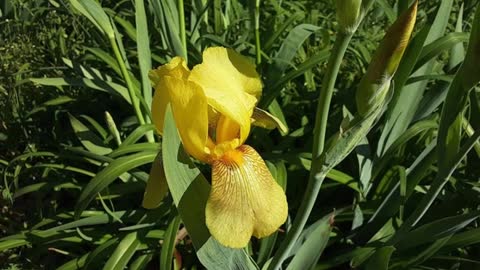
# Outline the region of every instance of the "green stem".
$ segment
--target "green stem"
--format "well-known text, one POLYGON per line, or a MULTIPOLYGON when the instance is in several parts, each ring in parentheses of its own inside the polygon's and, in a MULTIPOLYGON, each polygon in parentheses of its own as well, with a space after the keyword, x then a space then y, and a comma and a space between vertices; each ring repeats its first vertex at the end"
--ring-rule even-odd
POLYGON ((322 88, 318 102, 314 130, 314 144, 312 154, 312 160, 316 159, 324 150, 327 125, 331 100, 336 80, 339 70, 342 61, 348 45, 352 37, 353 33, 339 33, 336 40, 330 57, 325 75, 323 79, 322 88))
POLYGON ((260 0, 256 0, 255 2, 254 17, 255 39, 256 55, 256 63, 257 65, 261 64, 261 51, 260 34, 259 30, 260 4, 260 0))
POLYGON ((142 113, 140 106, 139 100, 136 94, 136 91, 133 84, 129 73, 125 64, 125 60, 124 60, 122 55, 121 54, 117 43, 116 42, 115 37, 110 37, 110 42, 114 52, 116 58, 121 70, 122 74, 127 85, 127 87, 131 101, 132 104, 134 108, 136 116, 140 125, 144 125, 145 124, 145 120, 142 113))
MULTIPOLYGON (((267 270, 274 270, 279 269, 284 260, 286 259, 291 249, 298 239, 307 221, 315 202, 317 196, 326 174, 322 173, 317 175, 310 174, 307 188, 303 198, 302 203, 295 218, 291 228, 288 232, 285 239, 282 243, 280 247, 275 254, 267 270)), ((319 162, 315 163, 317 164, 313 164, 312 170, 316 167, 319 162)), ((317 168, 316 170, 321 170, 317 168)))
POLYGON ((291 228, 288 232, 286 238, 276 253, 268 269, 275 270, 279 268, 288 255, 292 247, 296 242, 306 224, 315 202, 322 184, 327 172, 321 162, 318 162, 318 158, 324 149, 326 128, 330 104, 336 79, 338 74, 339 68, 353 33, 340 33, 337 37, 329 60, 327 70, 323 81, 322 88, 317 107, 317 111, 314 132, 314 147, 312 151, 312 166, 307 187, 300 207, 291 228))
POLYGON ((182 44, 183 54, 183 58, 184 58, 187 63, 188 61, 187 45, 186 38, 185 20, 184 5, 184 1, 182 0, 178 0, 178 6, 180 29, 180 37, 182 44))

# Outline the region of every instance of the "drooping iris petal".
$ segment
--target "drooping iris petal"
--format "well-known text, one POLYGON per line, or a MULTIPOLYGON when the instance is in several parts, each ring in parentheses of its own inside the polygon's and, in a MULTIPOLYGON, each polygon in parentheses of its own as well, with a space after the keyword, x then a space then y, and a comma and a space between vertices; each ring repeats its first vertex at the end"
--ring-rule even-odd
POLYGON ((208 140, 208 106, 206 97, 201 88, 192 82, 168 76, 165 76, 163 80, 168 91, 173 114, 177 128, 180 134, 184 148, 191 155, 204 162, 210 162, 208 157, 209 151, 207 144, 212 144, 208 140))
POLYGON ((160 154, 158 155, 152 164, 145 190, 144 197, 143 196, 142 206, 147 209, 153 209, 158 207, 168 191, 168 187, 165 173, 163 165, 163 161, 160 154))
POLYGON ((194 67, 188 79, 203 87, 209 104, 224 115, 238 123, 240 127, 240 135, 242 144, 246 139, 250 130, 250 117, 257 100, 261 94, 262 85, 259 76, 255 70, 253 64, 249 63, 247 59, 232 50, 221 47, 207 48, 203 53, 203 62, 194 67))
POLYGON ((174 57, 169 63, 149 72, 149 76, 154 84, 155 90, 151 108, 152 112, 152 119, 157 129, 160 134, 162 133, 166 107, 170 99, 165 85, 164 78, 168 76, 184 80, 186 80, 190 72, 184 60, 179 57, 174 57))
POLYGON ((255 107, 254 111, 251 118, 252 118, 252 124, 266 129, 273 129, 277 128, 283 133, 287 133, 288 131, 288 127, 283 124, 281 120, 268 112, 257 107, 255 107))
POLYGON ((243 145, 236 149, 228 152, 221 158, 212 163, 212 187, 206 208, 206 223, 212 235, 223 245, 234 248, 241 248, 247 245, 252 235, 259 238, 267 236, 276 231, 286 220, 288 209, 286 198, 283 190, 273 178, 268 170, 264 161, 251 146, 243 145))

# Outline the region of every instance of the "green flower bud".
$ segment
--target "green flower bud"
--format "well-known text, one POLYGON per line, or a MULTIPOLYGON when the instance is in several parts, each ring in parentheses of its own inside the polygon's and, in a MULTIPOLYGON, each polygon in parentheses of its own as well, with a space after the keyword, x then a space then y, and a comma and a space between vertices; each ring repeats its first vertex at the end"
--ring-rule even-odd
POLYGON ((361 12, 362 0, 336 0, 337 15, 337 19, 340 27, 340 31, 345 32, 353 32, 356 28, 358 26, 360 14, 361 12))
POLYGON ((114 138, 117 145, 119 145, 121 144, 121 140, 119 131, 118 130, 115 122, 113 119, 113 118, 108 111, 105 111, 105 119, 109 130, 111 134, 114 138))
POLYGON ((367 114, 373 109, 382 106, 387 95, 392 77, 396 71, 410 39, 415 23, 417 10, 418 0, 404 13, 403 13, 389 29, 377 50, 370 64, 366 73, 359 84, 359 88, 356 93, 356 101, 359 114, 363 116, 367 114))

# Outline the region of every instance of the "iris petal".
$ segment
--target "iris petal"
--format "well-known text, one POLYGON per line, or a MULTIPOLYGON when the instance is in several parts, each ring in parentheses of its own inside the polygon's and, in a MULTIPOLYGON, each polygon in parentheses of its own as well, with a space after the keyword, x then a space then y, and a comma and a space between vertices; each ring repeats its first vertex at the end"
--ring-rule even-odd
MULTIPOLYGON (((217 122, 216 133, 216 143, 219 144, 225 142, 235 140, 233 139, 239 138, 239 134, 240 128, 238 124, 229 118, 224 116, 221 116, 217 122)), ((235 145, 234 148, 238 147, 240 145, 235 145)))
POLYGON ((247 59, 232 50, 221 47, 213 47, 205 50, 203 54, 203 62, 194 67, 188 79, 203 87, 209 104, 224 115, 238 123, 240 127, 240 135, 242 144, 246 139, 250 130, 250 117, 261 93, 262 85, 259 76, 255 70, 253 64, 249 63, 247 59))
POLYGON ((252 235, 259 238, 267 236, 274 232, 285 222, 288 212, 286 197, 283 190, 273 178, 260 155, 251 146, 243 145, 227 153, 221 158, 212 163, 212 187, 206 208, 206 223, 212 235, 223 245, 234 248, 241 248, 247 245, 252 235))
POLYGON ((208 154, 209 150, 207 146, 208 142, 208 106, 206 97, 201 88, 192 82, 168 76, 165 76, 163 80, 168 91, 173 113, 177 128, 180 134, 184 148, 189 154, 204 162, 209 162, 208 154))
POLYGON ((266 129, 273 129, 278 128, 282 133, 286 134, 288 131, 288 127, 283 124, 281 120, 273 115, 266 111, 256 107, 254 110, 252 117, 252 124, 266 129))
POLYGON ((170 100, 168 92, 165 83, 164 78, 167 76, 186 80, 190 72, 184 60, 179 57, 174 57, 169 63, 149 72, 149 76, 152 81, 155 88, 155 91, 151 106, 153 123, 154 123, 158 132, 162 134, 165 111, 166 107, 170 100))
POLYGON ((168 191, 168 187, 164 170, 163 163, 160 153, 155 159, 153 163, 150 171, 148 180, 146 186, 144 195, 142 203, 142 206, 147 209, 153 209, 158 207, 168 191))

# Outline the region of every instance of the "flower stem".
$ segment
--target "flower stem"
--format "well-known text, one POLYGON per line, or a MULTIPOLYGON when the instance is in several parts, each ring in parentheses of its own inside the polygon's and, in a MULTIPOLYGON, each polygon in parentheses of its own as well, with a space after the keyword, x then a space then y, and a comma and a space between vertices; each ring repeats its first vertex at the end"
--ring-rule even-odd
POLYGON ((114 52, 116 58, 121 70, 122 74, 127 85, 127 87, 132 104, 134 108, 137 119, 140 125, 145 125, 145 120, 142 113, 140 106, 139 100, 136 94, 136 91, 133 84, 129 73, 125 64, 125 60, 120 52, 118 45, 116 41, 115 37, 110 37, 110 42, 114 52))
POLYGON ((316 159, 324 150, 327 125, 331 100, 332 98, 334 87, 341 63, 349 43, 352 37, 352 33, 339 33, 336 40, 330 57, 325 75, 323 79, 322 88, 318 102, 314 130, 314 144, 312 152, 312 160, 316 159))
POLYGON ((260 0, 255 0, 255 5, 253 17, 254 21, 253 26, 254 24, 255 34, 255 39, 256 57, 256 63, 258 66, 261 62, 261 50, 260 35, 259 28, 260 4, 260 0))
POLYGON ((183 57, 188 64, 188 57, 187 48, 186 35, 185 20, 184 5, 184 1, 182 0, 178 0, 179 24, 180 22, 179 28, 180 26, 180 37, 182 44, 183 53, 183 57))
POLYGON ((300 208, 291 228, 288 232, 286 238, 276 253, 268 269, 275 270, 279 268, 288 255, 292 247, 298 239, 302 231, 305 226, 313 207, 326 174, 326 171, 322 171, 324 167, 317 159, 324 150, 325 142, 325 138, 329 109, 338 72, 345 53, 353 33, 339 33, 336 40, 329 60, 327 69, 324 77, 321 91, 317 107, 316 119, 314 131, 314 146, 312 152, 312 166, 307 187, 300 208))

